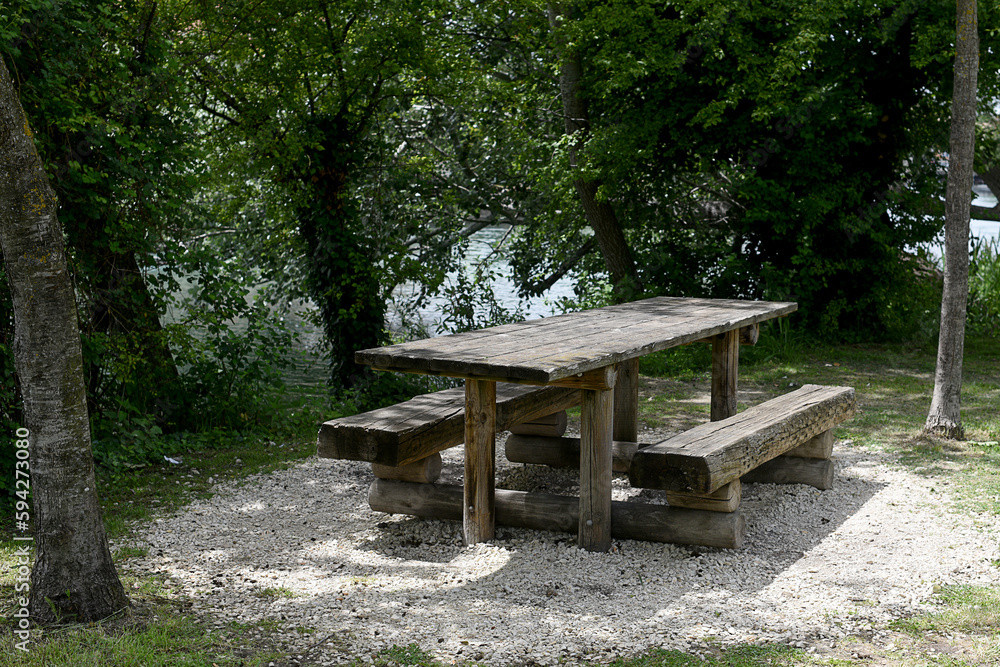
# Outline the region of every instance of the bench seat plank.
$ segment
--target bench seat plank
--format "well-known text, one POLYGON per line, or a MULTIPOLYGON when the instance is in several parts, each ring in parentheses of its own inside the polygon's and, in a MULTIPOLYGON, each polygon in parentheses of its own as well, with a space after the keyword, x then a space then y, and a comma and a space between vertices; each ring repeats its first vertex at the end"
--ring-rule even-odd
MULTIPOLYGON (((368 412, 325 422, 318 432, 318 453, 319 457, 372 462, 394 467, 403 466, 464 442, 465 391, 463 386, 415 397, 407 401, 368 412)), ((496 429, 502 432, 515 424, 578 405, 580 400, 580 390, 563 387, 543 387, 506 383, 497 383, 496 429)))
POLYGON ((725 484, 733 482, 760 465, 828 430, 851 416, 855 409, 854 388, 805 385, 799 389, 751 408, 723 420, 703 424, 636 452, 629 470, 630 484, 635 487, 663 489, 669 491, 709 494, 725 484))

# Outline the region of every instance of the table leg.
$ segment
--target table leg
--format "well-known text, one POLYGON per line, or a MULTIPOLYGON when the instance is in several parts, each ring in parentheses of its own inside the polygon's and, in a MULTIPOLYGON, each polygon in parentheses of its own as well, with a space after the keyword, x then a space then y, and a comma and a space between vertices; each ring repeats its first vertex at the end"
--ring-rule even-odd
POLYGON ((614 398, 613 440, 627 442, 638 442, 638 400, 639 358, 634 358, 619 363, 617 367, 617 378, 615 383, 614 398))
POLYGON ((579 543, 580 547, 590 551, 609 551, 611 544, 611 495, 612 461, 613 390, 599 390, 583 389, 581 399, 581 442, 579 543))
POLYGON ((717 421, 725 419, 737 413, 737 381, 740 338, 739 329, 725 332, 714 337, 713 342, 711 398, 710 421, 717 421))
POLYGON ((465 383, 465 467, 463 521, 465 542, 469 545, 493 539, 495 520, 495 452, 496 382, 467 379, 465 383))

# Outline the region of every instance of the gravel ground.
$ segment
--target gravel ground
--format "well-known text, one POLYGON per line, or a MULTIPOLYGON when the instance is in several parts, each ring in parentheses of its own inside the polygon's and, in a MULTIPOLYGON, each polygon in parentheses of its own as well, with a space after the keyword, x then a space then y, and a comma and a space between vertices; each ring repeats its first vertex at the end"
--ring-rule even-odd
MULTIPOLYGON (((393 646, 415 643, 445 663, 468 661, 507 665, 601 662, 658 647, 700 652, 710 645, 773 641, 822 650, 853 634, 880 642, 886 622, 924 610, 936 584, 997 584, 998 518, 951 513, 943 482, 903 472, 881 457, 838 442, 836 488, 822 492, 800 485, 745 485, 742 508, 749 526, 744 547, 735 551, 621 540, 606 554, 581 551, 570 535, 498 527, 496 541, 464 548, 459 524, 374 513, 366 503, 372 475, 368 464, 312 459, 291 469, 214 487, 215 496, 140 529, 133 541, 149 548, 147 557, 127 561, 133 571, 165 574, 220 624, 278 619, 294 660, 303 664, 337 664, 393 646)), ((573 494, 575 473, 509 463, 500 454, 497 461, 499 487, 573 494)), ((660 502, 656 493, 631 490, 622 477, 615 480, 615 498, 660 502)), ((446 451, 443 481, 456 482, 461 469, 460 449, 446 451)), ((651 442, 658 434, 647 430, 642 439, 651 442)))

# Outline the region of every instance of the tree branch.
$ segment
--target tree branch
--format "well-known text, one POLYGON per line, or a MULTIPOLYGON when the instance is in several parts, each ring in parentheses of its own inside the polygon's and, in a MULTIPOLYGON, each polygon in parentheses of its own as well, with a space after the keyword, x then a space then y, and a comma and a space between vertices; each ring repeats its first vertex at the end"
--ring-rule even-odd
POLYGON ((970 207, 971 218, 976 219, 1000 222, 1000 204, 997 205, 991 208, 979 206, 973 204, 970 207))
POLYGON ((596 243, 596 238, 592 236, 572 255, 564 260, 554 272, 543 280, 536 282, 529 283, 523 287, 524 292, 532 296, 539 296, 554 285, 557 281, 564 277, 583 257, 593 251, 596 243))

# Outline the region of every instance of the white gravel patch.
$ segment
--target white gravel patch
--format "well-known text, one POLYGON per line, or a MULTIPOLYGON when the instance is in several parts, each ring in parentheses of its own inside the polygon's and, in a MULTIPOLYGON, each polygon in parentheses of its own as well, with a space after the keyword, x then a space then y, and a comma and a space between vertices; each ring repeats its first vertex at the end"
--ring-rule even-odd
MULTIPOLYGON (((743 642, 834 643, 846 635, 881 636, 886 622, 924 610, 936 584, 997 585, 1000 523, 995 516, 970 516, 949 512, 949 497, 938 482, 897 469, 881 456, 839 443, 835 489, 821 492, 808 486, 745 485, 742 506, 748 527, 745 545, 736 551, 624 540, 615 541, 611 553, 593 554, 577 548, 574 535, 498 527, 495 542, 464 547, 460 524, 373 513, 366 501, 372 476, 369 464, 313 458, 288 470, 215 487, 215 496, 139 529, 134 542, 148 547, 148 556, 125 563, 133 571, 165 574, 221 621, 279 619, 293 653, 304 664, 338 664, 396 645, 416 644, 445 663, 471 661, 508 665, 602 662, 659 647, 698 651, 710 641, 723 646, 743 642), (292 596, 267 595, 267 589, 288 589, 292 596), (315 630, 307 635, 294 632, 295 627, 315 630)), ((573 494, 576 473, 511 463, 498 455, 498 487, 573 494)), ((622 477, 615 480, 615 498, 662 502, 661 494, 630 489, 622 477)), ((458 482, 461 448, 446 451, 443 481, 458 482)))

